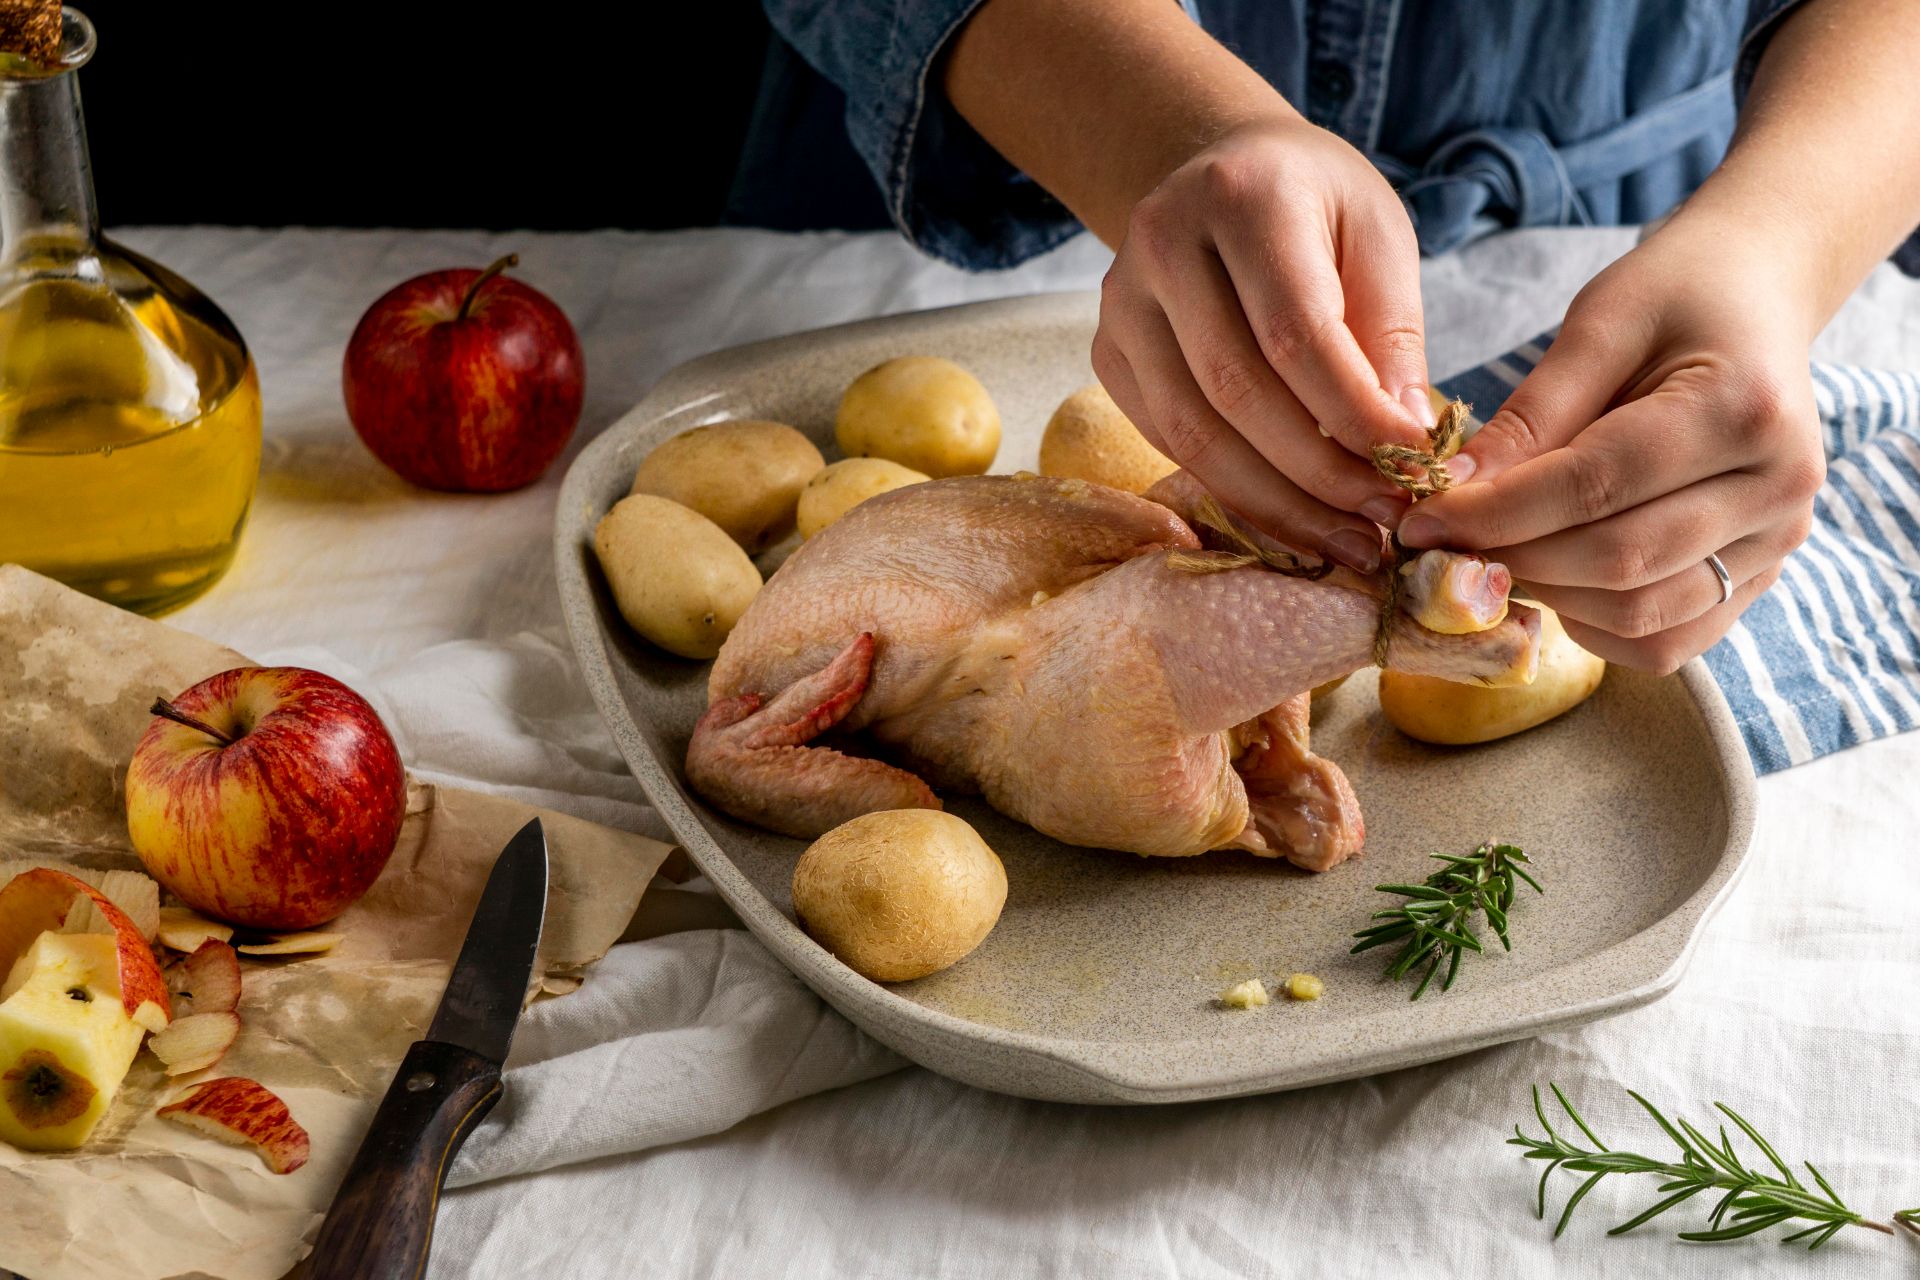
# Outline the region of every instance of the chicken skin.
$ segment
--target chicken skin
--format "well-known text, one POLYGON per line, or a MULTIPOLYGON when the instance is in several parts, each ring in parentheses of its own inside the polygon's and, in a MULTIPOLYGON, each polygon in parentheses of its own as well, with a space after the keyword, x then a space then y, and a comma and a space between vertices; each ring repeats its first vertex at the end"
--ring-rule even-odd
MULTIPOLYGON (((1250 530, 1226 536, 1193 520, 1204 496, 1188 476, 1176 473, 1145 498, 1081 481, 992 475, 915 484, 868 500, 799 549, 766 584, 728 638, 709 676, 709 706, 688 747, 687 772, 694 789, 728 814, 788 834, 810 838, 860 814, 883 809, 940 806, 935 790, 978 793, 996 808, 1065 843, 1170 857, 1237 847, 1323 871, 1361 849, 1365 824, 1344 774, 1308 748, 1309 690, 1372 663, 1388 577, 1336 570, 1316 580, 1277 572, 1245 553, 1250 530)), ((1390 668, 1492 685, 1528 683, 1537 664, 1539 615, 1507 600, 1508 573, 1473 557, 1431 551, 1404 569, 1386 649, 1390 668), (1418 619, 1468 619, 1456 635, 1427 628, 1418 619)))

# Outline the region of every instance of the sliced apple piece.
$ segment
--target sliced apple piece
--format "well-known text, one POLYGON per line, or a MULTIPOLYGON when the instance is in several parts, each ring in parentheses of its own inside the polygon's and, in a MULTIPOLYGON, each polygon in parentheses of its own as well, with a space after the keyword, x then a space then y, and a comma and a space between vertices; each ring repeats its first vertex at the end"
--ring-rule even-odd
POLYGON ((342 935, 322 932, 298 932, 269 936, 264 941, 251 943, 243 942, 237 948, 241 954, 253 956, 276 956, 322 954, 331 951, 341 941, 342 935))
POLYGON ((181 1098, 159 1109, 158 1115, 231 1145, 252 1145, 273 1171, 282 1174, 292 1173, 307 1162, 311 1150, 309 1137, 280 1098, 253 1080, 240 1077, 226 1077, 202 1083, 181 1098))
POLYGON ((153 951, 135 923, 99 891, 67 872, 41 867, 17 875, 0 890, 0 971, 10 971, 44 933, 59 933, 76 898, 86 896, 111 928, 117 956, 118 996, 133 1021, 153 1032, 167 1025, 170 1005, 166 985, 153 951))
POLYGON ((167 905, 159 909, 157 936, 161 944, 172 950, 190 954, 209 938, 224 942, 231 941, 234 931, 230 925, 208 919, 187 908, 167 905))
POLYGON ((233 948, 225 942, 209 938, 190 955, 168 967, 166 972, 175 1020, 200 1014, 236 1012, 240 997, 242 982, 238 958, 233 948))
POLYGON ((0 1139, 26 1150, 66 1150, 83 1145, 111 1103, 138 1050, 145 1031, 128 1013, 119 996, 121 957, 116 935, 42 933, 10 967, 0 998, 0 1139))
POLYGON ((111 934, 113 929, 103 913, 95 906, 92 898, 87 896, 76 896, 69 905, 59 932, 70 935, 94 933, 111 934))
POLYGON ((147 1046, 164 1065, 168 1076, 184 1075, 212 1066, 222 1058, 237 1038, 240 1027, 238 1015, 232 1012, 206 1012, 177 1018, 166 1028, 152 1037, 147 1046))

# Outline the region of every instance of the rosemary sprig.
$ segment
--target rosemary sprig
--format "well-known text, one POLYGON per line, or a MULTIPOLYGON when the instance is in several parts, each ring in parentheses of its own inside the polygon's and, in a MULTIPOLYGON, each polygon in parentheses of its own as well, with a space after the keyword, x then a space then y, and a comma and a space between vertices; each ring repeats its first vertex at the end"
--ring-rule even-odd
POLYGON ((1892 1216, 1895 1224, 1920 1238, 1920 1207, 1896 1211, 1892 1216))
POLYGON ((1783 1238, 1782 1244, 1806 1240, 1809 1251, 1818 1248, 1845 1226, 1860 1226, 1891 1234, 1894 1229, 1849 1209, 1814 1165, 1804 1165, 1820 1190, 1809 1189, 1749 1122, 1723 1103, 1714 1104, 1757 1147, 1778 1175, 1749 1168, 1732 1146, 1725 1124, 1720 1125, 1717 1145, 1682 1117, 1672 1122, 1640 1094, 1628 1091, 1680 1148, 1681 1159, 1676 1163, 1607 1148, 1557 1085, 1549 1085, 1561 1108, 1595 1149, 1586 1149, 1558 1135, 1547 1117, 1537 1085, 1533 1090, 1534 1109, 1546 1137, 1529 1137, 1517 1126, 1508 1144, 1524 1148, 1524 1158, 1548 1162, 1539 1183, 1536 1217, 1545 1218, 1547 1181, 1559 1167, 1589 1175, 1570 1196, 1554 1230, 1558 1239, 1582 1199, 1608 1174, 1654 1174, 1663 1180, 1658 1190, 1665 1197, 1607 1233, 1624 1234, 1694 1196, 1713 1189, 1723 1192, 1704 1230, 1679 1232, 1680 1239, 1705 1242, 1729 1242, 1798 1218, 1813 1224, 1783 1238))
POLYGON ((1351 948, 1350 955, 1403 939, 1404 944, 1387 969, 1387 977, 1398 981, 1424 962, 1427 968, 1409 999, 1419 1000, 1443 962, 1447 967, 1441 983, 1442 992, 1451 988, 1464 950, 1484 951, 1469 922, 1476 913, 1483 914, 1505 950, 1511 951, 1507 917, 1514 898, 1516 877, 1543 894, 1540 884, 1522 866, 1530 862, 1518 846, 1487 841, 1466 857, 1435 853, 1430 856, 1446 865, 1420 885, 1391 884, 1375 886, 1379 891, 1407 897, 1405 904, 1374 913, 1372 920, 1384 921, 1353 935, 1361 941, 1351 948))

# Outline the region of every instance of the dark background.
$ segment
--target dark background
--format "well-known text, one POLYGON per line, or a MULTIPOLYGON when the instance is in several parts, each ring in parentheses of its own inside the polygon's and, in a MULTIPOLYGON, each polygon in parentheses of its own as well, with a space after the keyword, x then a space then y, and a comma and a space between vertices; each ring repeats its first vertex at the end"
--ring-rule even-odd
POLYGON ((80 0, 97 29, 98 52, 81 77, 99 207, 107 225, 187 223, 508 228, 666 228, 719 222, 765 59, 769 29, 756 0, 645 0, 620 5, 554 2, 500 6, 480 0, 324 5, 234 5, 155 0, 80 0))

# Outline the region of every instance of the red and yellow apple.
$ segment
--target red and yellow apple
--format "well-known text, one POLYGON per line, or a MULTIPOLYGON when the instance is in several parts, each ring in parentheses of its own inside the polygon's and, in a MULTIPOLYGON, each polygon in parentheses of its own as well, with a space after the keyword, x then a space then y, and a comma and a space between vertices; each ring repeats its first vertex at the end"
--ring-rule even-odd
POLYGON ((221 920, 263 930, 299 930, 338 916, 375 882, 396 844, 406 807, 406 776, 394 742, 374 709, 353 690, 324 674, 300 668, 238 668, 210 677, 173 699, 155 702, 155 717, 135 749, 126 781, 128 827, 133 848, 154 878, 195 910, 221 920))
POLYGON ((584 395, 584 362, 577 336, 562 310, 541 292, 499 273, 518 262, 511 254, 482 271, 464 269, 436 271, 405 281, 377 300, 357 323, 344 360, 343 387, 349 419, 369 450, 402 477, 423 487, 464 492, 496 492, 519 488, 539 478, 565 446, 579 417, 584 395))
POLYGON ((72 1149, 83 1144, 112 1101, 147 1031, 165 1029, 170 1018, 167 986, 152 951, 135 922, 97 891, 56 868, 37 868, 18 875, 0 889, 0 1140, 30 1151, 72 1149), (71 905, 85 897, 109 932, 61 933, 71 905))

